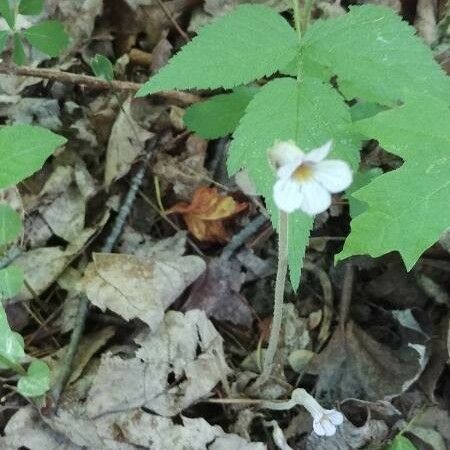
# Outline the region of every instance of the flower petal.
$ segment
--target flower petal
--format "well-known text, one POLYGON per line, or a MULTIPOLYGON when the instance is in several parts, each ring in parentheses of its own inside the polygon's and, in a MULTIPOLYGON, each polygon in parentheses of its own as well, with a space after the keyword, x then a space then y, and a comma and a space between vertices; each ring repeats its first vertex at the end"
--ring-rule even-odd
POLYGON ((300 184, 294 181, 289 178, 279 179, 274 185, 274 190, 273 190, 275 205, 281 210, 287 213, 290 213, 300 208, 303 200, 303 197, 300 184))
POLYGON ((327 436, 333 436, 336 432, 336 427, 330 421, 325 418, 323 418, 321 422, 322 426, 324 430, 324 435, 327 436))
POLYGON ((269 159, 276 170, 281 167, 296 161, 300 164, 303 160, 304 154, 293 141, 282 141, 277 143, 268 150, 269 159))
POLYGON ((300 207, 304 212, 312 216, 313 215, 318 214, 328 209, 331 204, 331 196, 327 189, 324 188, 321 184, 314 180, 310 180, 312 181, 305 182, 301 185, 301 189, 303 196, 302 201, 300 207))
POLYGON ((313 421, 313 429, 316 435, 320 436, 324 436, 325 434, 325 430, 320 419, 316 419, 314 420, 313 421))
POLYGON ((352 172, 348 164, 343 161, 337 160, 328 160, 326 161, 322 161, 316 164, 314 168, 314 178, 330 192, 333 193, 337 193, 342 191, 349 187, 352 181, 352 172))
POLYGON ((333 425, 337 426, 342 424, 344 420, 344 417, 342 413, 336 410, 325 410, 325 414, 328 419, 333 425))
POLYGON ((331 150, 332 146, 332 141, 330 140, 322 146, 312 150, 306 154, 305 159, 307 161, 317 163, 323 160, 327 157, 331 150))

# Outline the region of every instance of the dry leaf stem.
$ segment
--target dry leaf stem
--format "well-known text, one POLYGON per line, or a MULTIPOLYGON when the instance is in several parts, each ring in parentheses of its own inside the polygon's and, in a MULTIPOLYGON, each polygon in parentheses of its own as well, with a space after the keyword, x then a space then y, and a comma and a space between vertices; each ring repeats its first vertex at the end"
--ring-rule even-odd
MULTIPOLYGON (((84 330, 89 304, 89 300, 87 296, 83 294, 79 296, 79 301, 77 313, 71 337, 66 351, 60 365, 59 371, 56 376, 52 391, 54 402, 56 406, 67 381, 70 376, 74 357, 76 353, 84 330)), ((154 151, 157 145, 157 139, 149 139, 146 149, 145 157, 139 169, 133 178, 128 192, 117 216, 115 220, 114 225, 105 243, 100 250, 101 253, 108 253, 112 251, 131 211, 132 206, 143 181, 148 162, 154 151)))
POLYGON ((262 372, 254 386, 259 386, 265 383, 269 378, 273 369, 275 355, 277 350, 282 321, 283 304, 285 285, 288 263, 288 214, 280 210, 279 215, 279 240, 278 265, 276 279, 274 301, 274 308, 273 317, 268 347, 265 356, 262 372))

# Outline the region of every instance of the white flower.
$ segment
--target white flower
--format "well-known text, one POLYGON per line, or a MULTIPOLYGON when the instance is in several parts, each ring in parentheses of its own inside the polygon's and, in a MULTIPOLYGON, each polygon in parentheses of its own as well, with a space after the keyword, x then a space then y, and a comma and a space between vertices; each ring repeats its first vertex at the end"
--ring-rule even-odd
POLYGON ((331 410, 323 408, 312 396, 302 389, 295 389, 292 395, 292 400, 296 401, 304 406, 306 410, 310 413, 313 419, 313 431, 319 436, 333 436, 336 432, 336 426, 343 424, 344 417, 342 413, 334 409, 331 410))
POLYGON ((273 193, 275 202, 278 208, 287 213, 300 209, 311 216, 325 211, 331 204, 331 194, 340 192, 346 189, 352 182, 352 173, 348 164, 340 160, 325 160, 333 146, 331 141, 305 154, 291 141, 285 141, 275 144, 269 151, 269 157, 276 169, 278 179, 275 184, 273 193))

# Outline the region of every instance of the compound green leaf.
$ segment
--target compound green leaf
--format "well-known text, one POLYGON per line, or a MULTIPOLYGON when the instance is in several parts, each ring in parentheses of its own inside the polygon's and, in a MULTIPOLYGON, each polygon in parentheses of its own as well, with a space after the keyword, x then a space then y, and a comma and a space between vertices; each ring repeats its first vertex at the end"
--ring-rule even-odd
POLYGON ((23 65, 25 62, 26 58, 24 46, 22 40, 21 34, 16 32, 13 36, 13 41, 14 45, 13 50, 13 56, 14 62, 18 65, 23 65))
POLYGON ((0 270, 0 299, 6 299, 11 298, 18 294, 22 287, 24 278, 22 268, 15 266, 10 266, 0 270))
MULTIPOLYGON (((267 151, 278 140, 295 140, 301 149, 309 150, 323 144, 333 138, 333 156, 347 160, 353 167, 357 166, 359 159, 359 142, 355 140, 349 129, 351 121, 348 108, 340 96, 328 85, 323 84, 320 80, 307 78, 300 84, 290 78, 282 78, 271 81, 261 88, 249 104, 245 114, 235 132, 228 159, 228 167, 231 174, 235 173, 242 168, 246 169, 257 188, 259 193, 264 196, 275 227, 278 222, 278 212, 272 201, 272 191, 275 177, 267 158, 267 151)), ((289 216, 289 252, 290 278, 295 290, 299 285, 301 265, 313 219, 302 213, 294 213, 289 216)))
POLYGON ((21 125, 13 125, 0 129, 0 188, 7 187, 16 183, 31 175, 36 171, 41 168, 46 159, 52 154, 55 149, 65 143, 66 139, 46 129, 37 126, 21 125))
POLYGON ((13 28, 14 30, 16 17, 12 8, 11 9, 10 0, 0 0, 0 15, 4 18, 8 25, 12 30, 13 28))
POLYGON ((385 448, 385 450, 417 450, 417 449, 408 438, 407 438, 402 435, 397 435, 388 447, 385 448))
POLYGON ((38 15, 42 12, 44 4, 44 0, 21 0, 19 6, 19 13, 23 15, 38 15))
POLYGON ((69 41, 69 37, 65 31, 63 26, 60 22, 53 20, 49 20, 37 24, 23 31, 24 36, 32 45, 34 47, 46 54, 53 57, 58 56, 64 48, 68 47, 69 41))
POLYGON ((179 51, 160 72, 153 77, 138 91, 137 96, 143 96, 157 92, 172 89, 197 89, 232 88, 272 74, 289 63, 295 56, 298 51, 297 37, 291 26, 274 10, 260 5, 241 5, 227 15, 202 28, 197 36, 179 51))
POLYGON ((360 98, 386 105, 395 105, 398 101, 413 97, 419 93, 425 96, 443 99, 450 104, 450 81, 434 60, 432 53, 419 37, 415 36, 415 30, 405 22, 391 9, 374 5, 352 6, 350 12, 343 16, 325 21, 321 20, 314 23, 305 34, 301 53, 305 72, 329 79, 330 74, 337 75, 340 90, 349 98, 360 98))
POLYGON ((450 225, 450 111, 446 104, 429 98, 409 103, 403 106, 355 123, 356 130, 369 138, 376 138, 382 147, 404 159, 404 164, 398 169, 379 176, 366 186, 351 195, 369 206, 367 211, 354 218, 351 223, 351 232, 345 243, 343 251, 337 256, 341 259, 354 255, 366 254, 376 257, 392 251, 399 251, 409 271, 423 252, 438 240, 441 235, 450 225))
POLYGON ((27 375, 21 377, 18 382, 17 386, 18 392, 27 397, 37 397, 46 393, 50 387, 50 368, 42 361, 36 360, 31 363, 27 371, 27 375))
POLYGON ((257 88, 238 87, 232 93, 219 95, 214 96, 207 100, 193 105, 188 108, 183 118, 186 127, 206 139, 212 139, 225 136, 233 132, 244 114, 247 106, 258 90, 257 88))
POLYGON ((112 64, 110 60, 105 56, 100 54, 96 54, 94 58, 91 59, 90 64, 92 70, 96 76, 105 80, 109 82, 113 81, 114 77, 114 69, 112 64))
POLYGON ((13 210, 9 205, 5 204, 0 204, 0 246, 3 246, 12 242, 18 237, 21 232, 22 228, 21 218, 18 213, 13 210))

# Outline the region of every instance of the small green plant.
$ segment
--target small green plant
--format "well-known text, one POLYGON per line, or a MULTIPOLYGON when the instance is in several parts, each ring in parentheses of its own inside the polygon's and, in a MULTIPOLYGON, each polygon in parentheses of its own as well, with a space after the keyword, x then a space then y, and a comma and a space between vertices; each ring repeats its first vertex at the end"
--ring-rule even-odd
POLYGON ((15 63, 20 65, 24 64, 26 57, 24 45, 24 38, 32 46, 44 53, 52 57, 58 56, 64 48, 66 48, 69 42, 69 37, 65 31, 63 25, 59 22, 55 20, 47 20, 27 27, 23 25, 22 16, 36 16, 41 14, 44 6, 44 0, 0 0, 0 13, 3 17, 9 29, 0 31, 0 53, 4 50, 9 38, 13 40, 13 56, 15 63))
MULTIPOLYGON (((14 185, 40 169, 45 161, 53 152, 57 148, 65 143, 65 139, 43 128, 26 125, 15 125, 6 127, 0 129, 0 189, 7 188, 14 185)), ((42 395, 48 390, 50 381, 50 373, 46 364, 38 360, 32 361, 27 370, 23 368, 22 364, 25 358, 23 338, 17 333, 12 331, 9 326, 4 308, 0 304, 0 368, 13 370, 20 376, 17 387, 18 391, 24 396, 33 397, 42 395)), ((16 240, 22 231, 21 216, 8 205, 0 202, 0 251, 6 250, 8 245, 16 240)), ((3 301, 18 294, 23 286, 23 274, 21 268, 12 265, 0 269, 0 300, 3 301)))
POLYGON ((228 156, 228 168, 231 175, 244 168, 265 200, 273 222, 280 232, 280 255, 275 298, 284 287, 284 249, 288 254, 291 284, 298 289, 303 257, 314 218, 301 211, 281 214, 272 195, 277 175, 268 162, 267 151, 277 142, 291 142, 306 152, 332 141, 331 158, 345 161, 352 169, 359 188, 348 193, 352 207, 351 231, 337 260, 361 254, 377 256, 393 251, 400 253, 409 270, 423 252, 437 240, 450 223, 449 197, 450 147, 450 80, 434 60, 430 49, 415 35, 415 31, 390 9, 373 5, 355 6, 344 16, 309 24, 310 1, 301 13, 297 0, 293 0, 294 27, 272 9, 257 5, 243 5, 201 29, 196 37, 179 51, 162 70, 148 81, 136 95, 142 96, 170 89, 233 89, 231 93, 221 94, 186 111, 186 123, 191 129, 208 138, 234 133, 228 156), (374 138, 388 151, 402 158, 404 163, 399 169, 386 173, 358 174, 362 142, 374 138), (220 121, 208 119, 209 114, 220 121), (256 87, 246 87, 256 82, 256 87))

